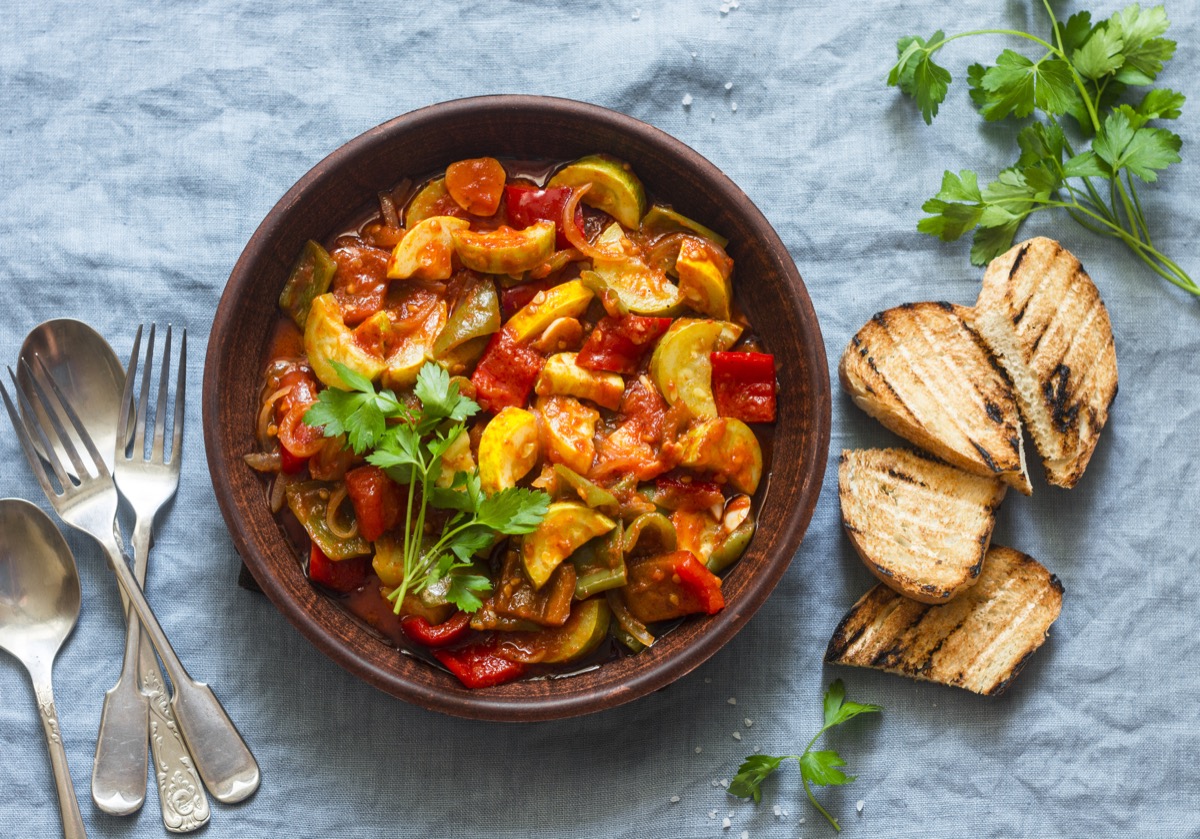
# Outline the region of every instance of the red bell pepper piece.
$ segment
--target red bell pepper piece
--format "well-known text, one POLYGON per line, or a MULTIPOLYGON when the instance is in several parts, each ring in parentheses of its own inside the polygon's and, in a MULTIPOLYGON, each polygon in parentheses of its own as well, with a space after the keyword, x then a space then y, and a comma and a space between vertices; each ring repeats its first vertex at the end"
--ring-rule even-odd
POLYGON ((307 465, 309 458, 296 456, 285 446, 280 445, 280 458, 281 470, 283 473, 292 475, 297 474, 304 470, 307 465))
POLYGON ((314 543, 311 548, 309 567, 309 579, 339 593, 347 593, 356 589, 365 582, 371 567, 371 556, 362 556, 344 560, 331 560, 314 543))
POLYGON ((495 686, 520 678, 527 671, 527 665, 502 658, 496 654, 494 641, 487 643, 477 643, 454 649, 435 649, 432 654, 462 682, 465 687, 475 689, 495 686))
POLYGON ((712 376, 712 389, 718 413, 722 417, 732 417, 747 422, 774 422, 776 415, 776 380, 773 354, 742 352, 712 352, 711 356, 712 376))
POLYGON ((622 591, 624 599, 631 613, 644 624, 673 619, 696 613, 715 614, 725 606, 720 579, 689 551, 682 550, 668 554, 630 561, 627 567, 627 584, 622 591))
MULTIPOLYGON (((509 223, 515 229, 525 229, 540 220, 549 220, 556 224, 556 247, 562 250, 572 246, 564 231, 560 229, 564 208, 572 193, 571 187, 553 187, 542 189, 532 186, 516 184, 505 186, 506 207, 509 223)), ((575 216, 575 224, 582 234, 584 230, 584 215, 581 208, 577 208, 575 216)))
POLYGON ((353 505, 360 535, 368 541, 374 541, 397 525, 401 517, 406 498, 403 488, 395 482, 378 466, 365 465, 349 471, 345 476, 347 491, 353 505))
POLYGON ((470 615, 463 611, 458 611, 449 619, 439 624, 431 624, 426 617, 419 615, 406 616, 401 621, 401 628, 410 639, 425 646, 432 647, 444 647, 464 638, 470 631, 470 615))
POLYGON ((713 482, 695 480, 685 481, 681 477, 669 476, 659 476, 656 481, 655 503, 672 510, 706 510, 718 504, 724 504, 724 496, 719 485, 713 482))
POLYGON ((516 341, 507 329, 502 329, 493 335, 476 367, 471 380, 476 390, 476 400, 485 411, 496 413, 506 407, 519 407, 524 405, 540 372, 545 360, 541 353, 527 345, 516 341))
POLYGON ((672 319, 631 315, 626 315, 621 317, 605 317, 598 323, 577 355, 576 364, 581 367, 597 370, 627 374, 636 372, 644 354, 670 326, 672 319))
POLYGON ((555 286, 556 282, 552 277, 546 277, 539 280, 531 280, 500 290, 500 303, 502 319, 506 322, 518 311, 528 304, 540 292, 555 286))

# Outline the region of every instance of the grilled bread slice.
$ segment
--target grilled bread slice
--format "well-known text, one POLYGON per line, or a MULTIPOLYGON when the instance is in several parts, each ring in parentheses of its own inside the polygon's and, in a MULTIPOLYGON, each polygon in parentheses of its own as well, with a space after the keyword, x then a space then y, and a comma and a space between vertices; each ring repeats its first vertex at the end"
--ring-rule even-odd
POLYGON ((874 587, 856 603, 838 625, 825 653, 825 662, 868 667, 910 677, 960 687, 980 694, 995 695, 1005 691, 1036 649, 1045 641, 1049 628, 1061 611, 1063 588, 1060 581, 1035 560, 1011 548, 991 546, 978 582, 948 604, 932 606, 906 599, 881 584, 874 587))
POLYGON ((839 367, 840 382, 858 406, 894 432, 954 465, 981 476, 996 476, 1028 495, 1033 491, 1026 474, 1019 414, 1011 387, 972 328, 970 308, 941 302, 908 304, 875 314, 854 336, 842 356, 839 367))
POLYGON ((995 515, 1007 488, 1000 480, 974 475, 910 450, 895 448, 843 451, 839 461, 839 493, 843 523, 850 540, 867 567, 888 587, 904 596, 926 603, 944 603, 974 584, 979 576, 995 522, 995 515))
POLYGON ((1061 487, 1072 488, 1083 474, 1108 417, 1108 409, 1117 392, 1118 371, 1110 318, 1097 290, 1078 260, 1054 240, 1039 237, 1021 243, 989 263, 976 307, 976 328, 1012 380, 1022 415, 1045 466, 1049 483, 1061 487))

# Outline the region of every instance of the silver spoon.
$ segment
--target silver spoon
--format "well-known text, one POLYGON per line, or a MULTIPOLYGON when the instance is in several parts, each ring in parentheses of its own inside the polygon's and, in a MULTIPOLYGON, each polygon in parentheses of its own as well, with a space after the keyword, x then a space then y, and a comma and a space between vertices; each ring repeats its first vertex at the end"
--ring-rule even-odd
POLYGON ((30 674, 50 753, 53 774, 58 793, 64 839, 85 839, 85 830, 68 767, 52 691, 52 669, 55 656, 75 626, 81 607, 80 585, 74 558, 64 538, 47 515, 38 507, 21 499, 0 499, 0 646, 22 662, 30 674))
MULTIPOLYGON (((127 641, 124 663, 118 683, 105 694, 92 777, 92 797, 98 808, 115 816, 136 812, 144 803, 146 788, 148 722, 154 761, 154 772, 165 827, 173 833, 198 829, 209 821, 210 807, 203 786, 174 718, 163 677, 150 644, 143 641, 134 650, 127 641)), ((125 383, 125 371, 119 359, 102 336, 85 323, 67 318, 44 322, 30 332, 21 346, 20 359, 32 365, 35 354, 49 369, 85 423, 88 432, 110 471, 113 467, 121 400, 125 383)), ((135 563, 134 574, 140 584, 144 583, 146 568, 144 554, 141 562, 135 563)), ((18 365, 18 383, 28 392, 26 364, 18 365)), ((59 462, 69 465, 71 460, 59 451, 59 462)), ((125 601, 127 622, 132 617, 125 601)))

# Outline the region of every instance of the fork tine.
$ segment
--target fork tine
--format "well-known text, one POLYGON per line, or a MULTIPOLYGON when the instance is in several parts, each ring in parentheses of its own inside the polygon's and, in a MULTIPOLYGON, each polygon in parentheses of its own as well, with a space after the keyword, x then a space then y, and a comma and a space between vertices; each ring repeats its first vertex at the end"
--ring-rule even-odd
POLYGON ((163 343, 162 364, 158 373, 159 377, 159 386, 155 417, 155 422, 151 458, 155 462, 165 462, 164 443, 166 423, 166 413, 171 354, 172 328, 168 323, 165 339, 163 343))
MULTIPOLYGON (((38 366, 36 370, 23 359, 20 361, 32 384, 33 393, 27 395, 39 401, 54 433, 60 442, 62 451, 66 454, 75 470, 80 482, 84 481, 90 474, 60 418, 60 414, 55 409, 47 392, 45 382, 46 378, 52 378, 39 355, 35 355, 35 360, 38 366)), ((47 438, 49 433, 43 426, 41 430, 47 438)), ((48 456, 55 450, 46 449, 48 456)), ((60 393, 58 402, 63 401, 60 393)), ((44 439, 44 443, 49 441, 44 439)))
MULTIPOLYGON (((20 416, 1 380, 0 382, 0 393, 19 441, 31 468, 48 498, 52 500, 60 495, 52 486, 42 461, 37 454, 33 446, 30 430, 20 416)), ((51 452, 50 459, 55 471, 56 476, 60 482, 67 479, 53 454, 53 449, 48 447, 46 450, 51 452)), ((12 369, 7 368, 19 400, 24 395, 17 384, 12 369)), ((45 446, 44 435, 40 435, 45 446)), ((31 409, 28 405, 28 400, 24 400, 27 407, 31 409)))
POLYGON ((177 463, 181 453, 184 418, 185 399, 187 332, 185 326, 181 333, 176 391, 171 456, 171 463, 177 463))
POLYGON ((139 325, 136 334, 126 375, 124 389, 121 399, 116 446, 117 460, 126 459, 130 456, 129 448, 131 415, 135 413, 132 400, 133 391, 138 365, 143 326, 139 325))
MULTIPOLYGON (((137 413, 132 455, 135 460, 142 460, 145 456, 144 450, 150 381, 153 373, 153 354, 155 338, 155 324, 151 323, 145 354, 145 366, 141 372, 142 378, 141 386, 137 409, 137 413)), ((133 376, 131 371, 127 376, 133 376)))
MULTIPOLYGON (((111 478, 108 468, 70 402, 39 356, 37 360, 41 369, 39 374, 44 376, 54 393, 60 408, 72 425, 79 439, 91 457, 96 470, 96 476, 101 479, 111 478)), ((69 456, 76 457, 74 446, 69 439, 64 438, 64 448, 69 456)), ((90 471, 79 466, 79 476, 82 484, 90 475, 90 471)))

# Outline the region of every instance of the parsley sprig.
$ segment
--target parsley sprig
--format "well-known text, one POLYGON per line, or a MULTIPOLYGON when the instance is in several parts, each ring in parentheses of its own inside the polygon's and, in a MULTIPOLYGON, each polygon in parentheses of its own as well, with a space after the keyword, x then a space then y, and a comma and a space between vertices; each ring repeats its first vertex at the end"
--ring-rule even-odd
POLYGON ((443 471, 443 457, 466 431, 465 422, 481 410, 474 401, 460 393, 458 386, 440 366, 430 361, 420 369, 413 393, 420 402, 420 411, 405 403, 389 390, 377 390, 370 380, 338 362, 332 362, 337 374, 350 389, 325 388, 303 418, 306 424, 321 428, 326 437, 344 434, 356 454, 365 454, 368 462, 385 470, 392 479, 408 487, 404 534, 400 547, 403 564, 402 582, 388 595, 398 613, 407 592, 418 593, 445 579, 448 600, 464 611, 473 612, 482 606, 481 596, 491 590, 488 577, 462 572, 473 566, 473 557, 493 544, 497 534, 520 535, 533 531, 545 516, 550 498, 543 492, 513 487, 488 496, 482 492, 478 470, 455 473, 448 487, 437 485, 443 471), (437 538, 425 535, 428 507, 454 511, 437 538))
POLYGON ((856 776, 848 776, 840 769, 847 764, 835 750, 811 750, 815 743, 826 731, 864 713, 882 712, 882 706, 857 703, 845 699, 845 690, 842 681, 838 679, 832 683, 823 698, 824 724, 809 742, 802 754, 777 756, 758 754, 747 757, 730 784, 729 792, 737 797, 752 798, 757 804, 761 799, 761 786, 764 780, 777 770, 784 761, 794 759, 799 765, 803 784, 809 801, 829 822, 836 830, 841 831, 839 823, 814 797, 810 783, 821 786, 844 785, 854 781, 856 776))
POLYGON ((1200 285, 1154 245, 1134 179, 1153 184, 1161 171, 1180 160, 1181 137, 1149 122, 1179 118, 1185 95, 1166 88, 1151 88, 1138 100, 1129 91, 1152 84, 1176 49, 1176 42, 1162 37, 1170 26, 1163 6, 1143 9, 1136 3, 1094 25, 1089 11, 1077 12, 1064 23, 1057 19, 1048 0, 1042 0, 1052 28, 1046 39, 1015 29, 980 29, 948 36, 940 29, 927 39, 909 35, 897 42, 898 58, 887 81, 914 98, 927 125, 932 123, 953 79, 933 57, 953 40, 980 35, 1005 35, 1025 39, 1041 48, 1034 59, 1006 48, 992 66, 970 65, 967 75, 971 98, 985 120, 1024 119, 1038 112, 1044 117, 1028 124, 1018 133, 1019 159, 982 188, 974 171, 945 172, 940 191, 921 207, 929 215, 918 222, 918 230, 949 242, 974 229, 971 262, 982 265, 1009 248, 1021 223, 1033 213, 1052 208, 1063 208, 1074 220, 1092 232, 1121 240, 1158 275, 1191 293, 1200 296, 1200 285), (1090 148, 1077 152, 1071 136, 1082 143, 1090 139, 1090 148))

